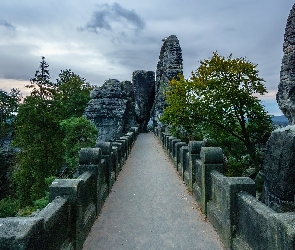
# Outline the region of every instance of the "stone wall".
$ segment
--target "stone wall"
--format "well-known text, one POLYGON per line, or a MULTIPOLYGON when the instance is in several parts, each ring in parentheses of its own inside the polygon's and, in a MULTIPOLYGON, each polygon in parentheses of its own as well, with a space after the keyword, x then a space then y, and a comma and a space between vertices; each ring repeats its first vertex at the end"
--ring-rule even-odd
POLYGON ((89 148, 81 149, 79 156, 79 170, 80 176, 76 179, 57 179, 53 181, 50 187, 50 198, 51 202, 42 210, 37 214, 31 217, 0 218, 0 250, 31 250, 82 249, 85 240, 95 220, 100 213, 104 202, 125 161, 138 134, 138 128, 131 128, 131 130, 123 136, 113 142, 99 142, 96 148, 89 148))
POLYGON ((222 149, 217 147, 205 147, 204 142, 196 142, 192 141, 187 144, 165 132, 164 127, 157 127, 154 131, 173 162, 178 173, 183 180, 187 179, 186 183, 188 188, 196 199, 201 210, 205 214, 209 221, 214 227, 219 235, 226 249, 235 249, 239 250, 250 249, 262 249, 275 250, 279 249, 290 250, 295 248, 295 212, 283 213, 278 213, 261 202, 255 197, 256 191, 254 181, 247 177, 227 177, 223 175, 223 156, 222 149))

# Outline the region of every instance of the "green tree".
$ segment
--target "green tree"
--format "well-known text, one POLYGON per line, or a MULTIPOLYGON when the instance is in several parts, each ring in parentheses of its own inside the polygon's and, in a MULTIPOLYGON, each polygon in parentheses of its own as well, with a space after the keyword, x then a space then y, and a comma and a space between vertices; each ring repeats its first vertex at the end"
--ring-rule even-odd
POLYGON ((86 106, 90 99, 90 92, 93 88, 85 79, 76 74, 70 70, 62 70, 59 75, 59 79, 57 79, 57 86, 58 93, 55 98, 58 103, 59 103, 60 107, 61 119, 66 119, 70 117, 79 117, 83 115, 86 106))
POLYGON ((264 95, 267 91, 263 83, 265 81, 258 76, 257 66, 243 58, 222 57, 215 52, 211 58, 200 62, 200 67, 192 73, 191 79, 185 80, 183 76, 178 80, 172 80, 169 89, 166 94, 168 106, 165 110, 162 120, 175 129, 181 128, 191 135, 196 128, 203 132, 200 134, 209 140, 214 140, 228 145, 228 149, 234 151, 237 155, 248 154, 250 157, 250 163, 258 172, 261 162, 261 155, 260 150, 273 128, 271 117, 266 111, 256 95, 264 95), (243 145, 237 150, 235 145, 243 145), (234 145, 229 142, 235 142, 234 145))
POLYGON ((89 120, 84 117, 71 117, 71 118, 63 120, 60 123, 61 129, 65 132, 65 136, 63 140, 63 144, 65 152, 64 156, 64 160, 66 164, 70 170, 77 168, 79 159, 78 155, 79 149, 89 147, 94 147, 96 140, 98 131, 95 125, 89 120))
POLYGON ((18 110, 22 96, 20 90, 18 89, 12 88, 9 94, 6 91, 0 90, 0 123, 1 127, 8 125, 7 123, 11 124, 16 116, 16 113, 18 110))
POLYGON ((78 140, 86 139, 85 146, 90 141, 89 137, 92 132, 90 127, 86 130, 81 127, 84 123, 79 118, 76 124, 79 128, 79 131, 75 131, 76 135, 82 137, 76 141, 71 138, 73 144, 68 144, 65 148, 63 143, 66 143, 70 129, 73 129, 71 123, 61 123, 62 120, 81 116, 90 98, 90 94, 91 86, 82 78, 69 70, 61 71, 56 83, 50 81, 49 66, 46 62, 43 56, 39 68, 31 82, 27 87, 32 89, 31 95, 25 98, 24 102, 18 111, 14 144, 21 149, 17 159, 17 168, 14 175, 14 181, 16 184, 16 193, 18 197, 23 205, 32 205, 34 201, 42 199, 48 188, 48 184, 46 181, 49 177, 58 175, 61 170, 64 163, 71 164, 74 166, 73 153, 69 152, 83 142, 78 140))
POLYGON ((24 205, 29 205, 32 201, 43 197, 45 192, 48 187, 45 181, 46 178, 57 174, 63 161, 62 133, 59 128, 59 118, 57 115, 58 107, 53 100, 56 93, 56 86, 50 80, 50 76, 47 64, 43 56, 39 69, 31 80, 31 84, 26 87, 32 88, 31 95, 25 98, 24 102, 19 109, 16 124, 16 131, 14 140, 14 144, 22 150, 17 157, 17 168, 14 176, 14 180, 16 184, 18 197, 24 205))

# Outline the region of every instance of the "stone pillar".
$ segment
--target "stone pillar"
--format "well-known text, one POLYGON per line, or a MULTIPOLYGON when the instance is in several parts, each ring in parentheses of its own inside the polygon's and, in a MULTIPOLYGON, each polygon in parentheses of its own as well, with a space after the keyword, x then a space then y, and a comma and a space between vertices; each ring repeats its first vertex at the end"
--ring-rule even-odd
POLYGON ((201 189, 201 200, 199 201, 198 202, 200 206, 201 210, 204 214, 207 214, 207 203, 210 199, 211 193, 211 172, 214 170, 219 171, 217 172, 223 173, 223 153, 221 148, 217 147, 202 147, 200 154, 202 164, 201 175, 201 180, 202 184, 201 189))
POLYGON ((183 66, 182 51, 179 42, 178 38, 174 35, 170 35, 169 37, 163 39, 163 44, 160 51, 159 60, 157 66, 156 74, 155 93, 155 99, 152 114, 154 126, 162 127, 163 125, 159 120, 163 114, 163 112, 167 105, 165 95, 165 91, 169 85, 169 81, 173 79, 173 78, 177 78, 179 74, 183 74, 183 66))
POLYGON ((147 126, 150 119, 150 115, 151 109, 153 105, 155 92, 155 72, 151 71, 138 70, 133 72, 133 75, 132 80, 134 89, 135 101, 135 111, 136 117, 135 115, 136 120, 139 125, 139 128, 140 132, 147 132, 147 126))
POLYGON ((294 30, 295 24, 295 3, 290 12, 287 22, 285 30, 283 49, 284 54, 283 55, 280 76, 280 82, 278 87, 277 100, 279 106, 283 113, 287 117, 291 124, 295 124, 295 28, 294 30))
POLYGON ((193 191, 193 183, 195 180, 195 172, 196 160, 200 159, 200 154, 201 148, 205 146, 205 145, 204 141, 190 141, 188 145, 189 149, 189 162, 187 172, 184 176, 185 176, 184 180, 187 186, 189 191, 193 191))

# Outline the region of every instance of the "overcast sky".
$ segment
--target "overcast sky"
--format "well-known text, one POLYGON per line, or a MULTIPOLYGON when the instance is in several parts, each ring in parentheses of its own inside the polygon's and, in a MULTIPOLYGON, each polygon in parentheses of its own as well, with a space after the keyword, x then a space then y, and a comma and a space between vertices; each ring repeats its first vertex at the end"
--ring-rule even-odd
POLYGON ((198 69, 200 60, 208 59, 216 50, 220 55, 227 56, 232 53, 234 57, 243 57, 258 65, 260 76, 265 79, 267 88, 269 93, 262 99, 268 111, 272 114, 280 114, 275 98, 279 81, 284 33, 287 18, 295 0, 160 0, 139 1, 135 0, 120 0, 114 1, 100 0, 0 0, 0 89, 9 90, 13 87, 23 88, 34 75, 43 55, 49 65, 52 80, 56 79, 60 70, 70 69, 94 85, 102 85, 105 79, 114 78, 120 80, 131 80, 133 71, 140 69, 155 71, 163 38, 173 34, 178 37, 183 54, 184 72, 185 77, 189 77, 192 70, 198 69))

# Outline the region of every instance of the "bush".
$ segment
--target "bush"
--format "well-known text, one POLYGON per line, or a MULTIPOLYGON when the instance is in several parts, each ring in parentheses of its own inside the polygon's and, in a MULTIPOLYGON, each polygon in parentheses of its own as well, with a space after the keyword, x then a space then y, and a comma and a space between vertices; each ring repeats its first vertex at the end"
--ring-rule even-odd
POLYGON ((10 217, 14 217, 17 213, 19 209, 20 205, 19 206, 19 201, 10 197, 8 197, 1 200, 0 201, 0 218, 10 217))

